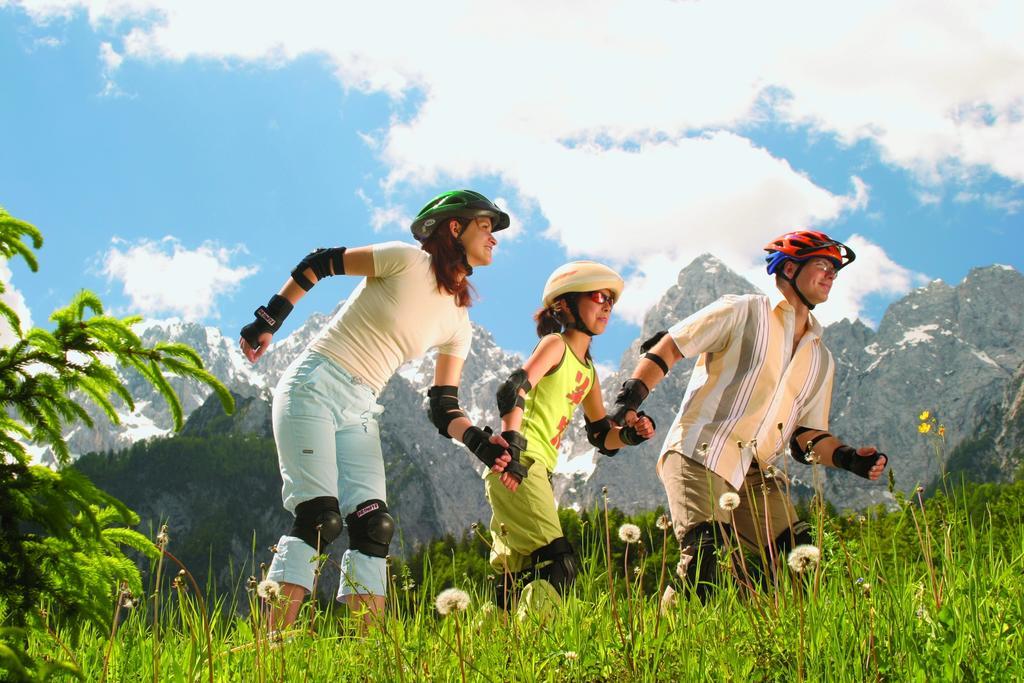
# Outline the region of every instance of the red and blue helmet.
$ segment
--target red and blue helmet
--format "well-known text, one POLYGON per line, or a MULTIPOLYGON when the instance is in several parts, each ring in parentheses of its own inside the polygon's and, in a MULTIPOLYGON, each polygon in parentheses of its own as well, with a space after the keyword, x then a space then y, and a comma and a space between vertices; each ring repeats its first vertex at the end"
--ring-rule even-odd
POLYGON ((776 274, 787 259, 800 263, 815 257, 827 258, 833 263, 837 271, 854 261, 856 256, 851 248, 821 232, 810 230, 800 230, 786 233, 768 243, 763 249, 769 253, 766 257, 768 274, 776 274))

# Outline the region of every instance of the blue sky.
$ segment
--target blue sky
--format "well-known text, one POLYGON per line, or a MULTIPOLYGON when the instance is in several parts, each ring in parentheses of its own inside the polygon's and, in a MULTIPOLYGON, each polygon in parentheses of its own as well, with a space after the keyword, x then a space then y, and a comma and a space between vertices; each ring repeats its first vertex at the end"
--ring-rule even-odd
MULTIPOLYGON (((490 3, 453 3, 442 13, 408 4, 403 28, 385 20, 398 9, 304 5, 300 11, 252 2, 240 18, 230 6, 133 0, 117 3, 0 1, 0 74, 6 106, 0 107, 0 205, 43 230, 46 239, 36 276, 18 262, 0 266, 13 298, 36 325, 82 287, 98 291, 115 312, 200 320, 233 336, 310 248, 408 238, 407 220, 430 196, 450 187, 473 187, 507 205, 517 225, 501 237, 494 265, 472 276, 481 298, 471 313, 505 348, 527 352, 535 340, 530 319, 549 271, 569 258, 596 257, 621 269, 629 284, 613 326, 593 347, 599 361, 616 365, 645 311, 695 255, 709 251, 762 287, 769 283, 758 266, 760 245, 790 226, 814 225, 861 248, 862 259, 838 281, 824 319, 858 316, 875 325, 888 302, 932 278, 957 283, 971 268, 999 262, 1023 269, 1024 211, 1024 17, 1014 2, 981 10, 787 3, 758 18, 759 5, 597 2, 584 17, 567 4, 535 9, 545 18, 490 3)), ((293 330, 313 310, 328 310, 356 284, 336 278, 314 289, 285 327, 293 330)))

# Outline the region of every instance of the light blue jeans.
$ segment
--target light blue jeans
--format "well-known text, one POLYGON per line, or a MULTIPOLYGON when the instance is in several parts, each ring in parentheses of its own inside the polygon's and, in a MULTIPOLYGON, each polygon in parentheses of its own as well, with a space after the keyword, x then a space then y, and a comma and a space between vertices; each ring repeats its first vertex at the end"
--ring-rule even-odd
MULTIPOLYGON (((293 514, 298 504, 322 496, 338 497, 342 517, 354 511, 358 504, 370 499, 386 500, 385 471, 376 416, 383 410, 371 388, 323 355, 307 351, 300 355, 283 374, 273 393, 273 428, 283 482, 282 493, 284 507, 293 514)), ((386 595, 386 561, 349 548, 343 556, 338 598, 352 594, 386 595)), ((315 550, 301 539, 286 535, 281 537, 268 574, 270 580, 295 584, 312 591, 315 550)))

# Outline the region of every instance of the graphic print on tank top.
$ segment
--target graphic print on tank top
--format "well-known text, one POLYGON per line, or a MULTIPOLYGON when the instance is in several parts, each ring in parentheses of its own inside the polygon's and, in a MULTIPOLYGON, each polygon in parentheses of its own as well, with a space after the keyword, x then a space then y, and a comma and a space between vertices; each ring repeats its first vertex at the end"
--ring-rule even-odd
MULTIPOLYGON (((573 407, 569 410, 570 416, 574 410, 574 406, 578 406, 586 395, 590 385, 590 380, 589 376, 585 377, 581 371, 577 371, 575 380, 577 385, 575 389, 565 395, 573 407)), ((557 432, 550 442, 555 448, 559 447, 562 436, 569 424, 569 420, 568 416, 563 415, 560 420, 558 425, 557 432)))

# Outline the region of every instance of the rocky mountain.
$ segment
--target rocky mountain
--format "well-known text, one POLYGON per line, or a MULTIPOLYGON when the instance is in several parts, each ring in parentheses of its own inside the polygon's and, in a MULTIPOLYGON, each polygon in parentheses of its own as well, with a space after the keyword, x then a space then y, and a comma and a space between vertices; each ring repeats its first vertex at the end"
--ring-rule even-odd
MULTIPOLYGON (((912 292, 889 308, 876 331, 859 322, 844 321, 827 327, 824 339, 838 361, 832 408, 832 430, 854 444, 874 443, 890 454, 898 485, 905 490, 933 480, 940 468, 930 441, 916 432, 918 413, 928 408, 946 425, 945 457, 949 457, 962 445, 984 433, 988 445, 964 450, 956 466, 988 478, 1009 478, 1019 465, 1024 437, 1024 304, 1024 276, 1010 268, 995 266, 974 270, 956 287, 937 281, 912 292)), ((426 418, 426 390, 432 383, 433 361, 430 357, 403 367, 384 389, 379 400, 386 407, 381 419, 390 499, 400 518, 404 542, 410 545, 447 533, 461 533, 470 522, 488 517, 478 463, 464 448, 439 436, 426 418)), ((184 382, 176 383, 190 418, 185 432, 192 435, 269 434, 269 392, 289 363, 330 318, 313 314, 301 328, 273 346, 254 367, 243 359, 234 341, 213 329, 185 323, 152 324, 143 334, 148 341, 160 339, 188 342, 201 353, 211 370, 237 394, 238 411, 228 419, 205 390, 184 382)), ((610 504, 629 511, 646 510, 664 504, 664 492, 653 470, 662 438, 610 458, 596 454, 585 440, 581 417, 564 439, 566 455, 553 479, 561 505, 588 507, 600 501, 603 487, 607 487, 610 504)), ((619 371, 601 382, 607 405, 636 362, 640 341, 726 294, 756 293, 757 289, 714 257, 706 254, 681 270, 676 283, 645 316, 641 335, 623 354, 619 371)), ((465 367, 460 400, 474 422, 496 424, 494 394, 498 385, 523 359, 500 349, 486 329, 474 325, 474 345, 465 367)), ((75 452, 117 450, 139 439, 167 434, 171 422, 162 401, 138 380, 131 387, 139 399, 136 410, 116 429, 97 419, 97 430, 76 429, 71 440, 75 452)), ((683 360, 644 403, 664 434, 678 407, 695 361, 683 360)), ((872 484, 842 471, 828 477, 826 494, 840 509, 885 500, 885 483, 872 484)), ((155 480, 152 497, 164 496, 155 480)), ((200 508, 186 514, 202 516, 200 508)))

